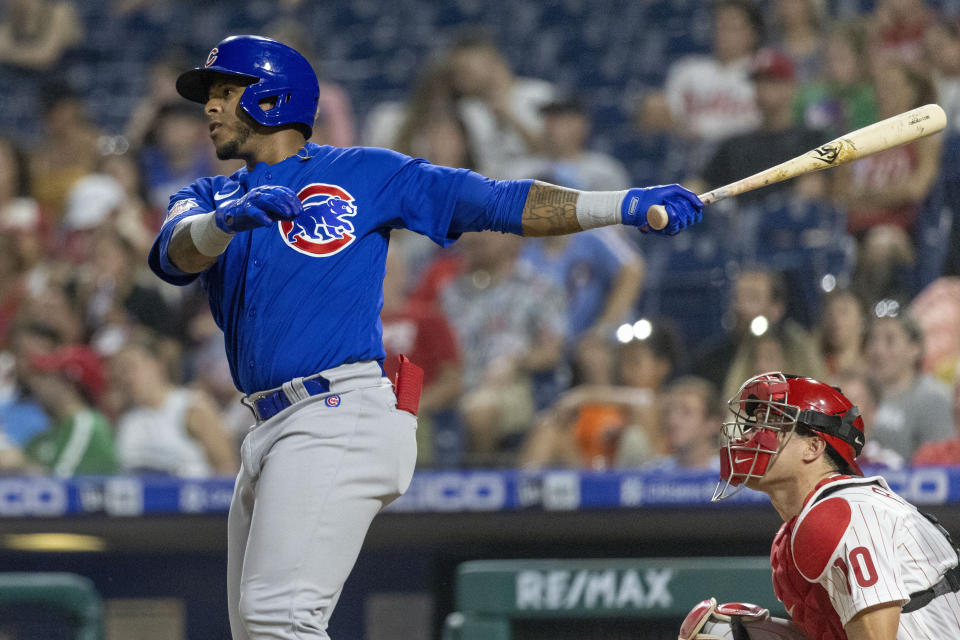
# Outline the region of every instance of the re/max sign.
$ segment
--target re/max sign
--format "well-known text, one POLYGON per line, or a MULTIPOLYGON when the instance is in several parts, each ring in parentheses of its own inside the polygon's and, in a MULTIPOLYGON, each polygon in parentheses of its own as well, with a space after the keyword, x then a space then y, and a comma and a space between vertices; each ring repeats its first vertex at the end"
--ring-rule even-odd
POLYGON ((546 571, 526 570, 518 572, 516 576, 516 608, 522 610, 613 609, 617 610, 636 609, 669 608, 672 603, 672 596, 669 590, 669 584, 673 575, 673 569, 662 569, 632 570, 550 570, 546 571))

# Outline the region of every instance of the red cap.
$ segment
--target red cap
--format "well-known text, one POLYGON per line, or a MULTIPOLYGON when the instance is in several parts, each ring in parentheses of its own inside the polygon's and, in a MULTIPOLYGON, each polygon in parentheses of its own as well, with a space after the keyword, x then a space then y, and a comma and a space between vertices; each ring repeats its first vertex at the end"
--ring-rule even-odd
POLYGON ((92 350, 84 346, 76 345, 64 347, 50 353, 33 356, 30 360, 30 364, 39 371, 59 373, 75 384, 81 386, 93 399, 97 399, 106 391, 107 383, 104 368, 100 359, 92 350))
POLYGON ((751 67, 751 78, 756 79, 760 78, 787 81, 794 81, 796 77, 794 64, 790 58, 778 50, 767 48, 759 51, 753 59, 751 67))

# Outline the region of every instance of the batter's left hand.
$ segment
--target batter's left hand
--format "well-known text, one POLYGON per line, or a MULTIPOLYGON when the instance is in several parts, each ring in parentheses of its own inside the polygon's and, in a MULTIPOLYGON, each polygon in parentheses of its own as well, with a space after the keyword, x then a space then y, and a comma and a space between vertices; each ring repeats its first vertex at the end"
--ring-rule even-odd
POLYGON ((652 231, 664 235, 673 235, 701 220, 704 205, 696 194, 677 184, 630 189, 623 201, 621 215, 623 224, 639 227, 642 232, 652 231), (648 209, 654 205, 663 205, 667 212, 668 222, 664 229, 654 230, 648 226, 646 214, 648 209))
POLYGON ((296 194, 286 186, 263 185, 252 189, 240 199, 223 202, 215 212, 214 220, 218 227, 225 232, 234 233, 271 225, 278 220, 293 220, 302 212, 302 205, 296 194))

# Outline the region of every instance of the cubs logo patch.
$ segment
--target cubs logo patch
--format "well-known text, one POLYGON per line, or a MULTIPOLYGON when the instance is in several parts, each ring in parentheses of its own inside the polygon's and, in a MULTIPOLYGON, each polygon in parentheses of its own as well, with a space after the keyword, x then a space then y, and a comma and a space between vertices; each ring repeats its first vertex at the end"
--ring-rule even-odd
POLYGON ((176 201, 171 206, 165 219, 165 222, 178 215, 190 209, 198 206, 196 200, 191 198, 176 201))
POLYGON ((341 402, 341 399, 339 395, 331 395, 326 398, 325 402, 328 407, 334 408, 339 406, 341 402))
POLYGON ((352 195, 339 186, 320 183, 313 183, 302 188, 297 194, 303 205, 303 212, 293 221, 278 221, 279 228, 284 241, 288 246, 301 253, 315 257, 327 257, 340 252, 356 240, 355 228, 351 220, 358 212, 352 195))
POLYGON ((218 56, 219 52, 217 47, 214 47, 209 53, 205 62, 205 67, 210 67, 216 60, 218 56))

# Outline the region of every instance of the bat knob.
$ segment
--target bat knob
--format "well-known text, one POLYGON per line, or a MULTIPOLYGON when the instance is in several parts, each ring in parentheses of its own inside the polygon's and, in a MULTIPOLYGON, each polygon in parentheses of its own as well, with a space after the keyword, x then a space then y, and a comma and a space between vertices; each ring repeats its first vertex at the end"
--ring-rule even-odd
POLYGON ((647 211, 647 223, 649 227, 655 230, 660 230, 666 227, 669 221, 669 218, 665 207, 661 205, 651 205, 647 211))

